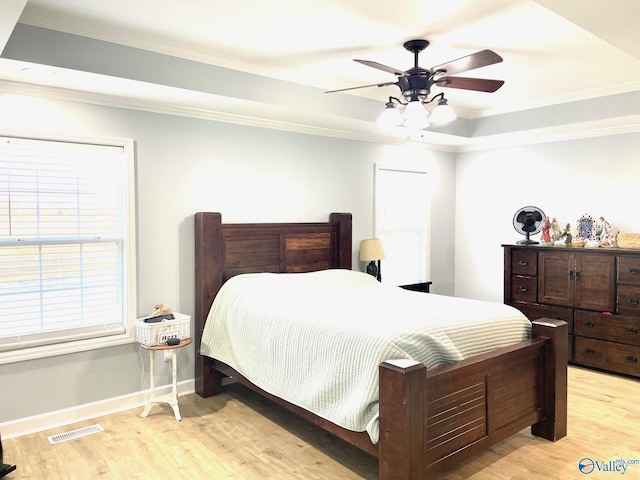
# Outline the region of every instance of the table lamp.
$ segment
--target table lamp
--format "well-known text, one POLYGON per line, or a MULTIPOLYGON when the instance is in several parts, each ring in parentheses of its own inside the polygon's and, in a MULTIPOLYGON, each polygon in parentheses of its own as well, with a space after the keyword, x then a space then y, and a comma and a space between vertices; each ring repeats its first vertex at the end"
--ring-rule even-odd
POLYGON ((377 278, 378 281, 381 281, 381 275, 380 260, 385 258, 384 251, 381 242, 378 238, 373 238, 371 239, 366 239, 361 241, 359 259, 361 261, 369 262, 366 268, 367 273, 377 278))

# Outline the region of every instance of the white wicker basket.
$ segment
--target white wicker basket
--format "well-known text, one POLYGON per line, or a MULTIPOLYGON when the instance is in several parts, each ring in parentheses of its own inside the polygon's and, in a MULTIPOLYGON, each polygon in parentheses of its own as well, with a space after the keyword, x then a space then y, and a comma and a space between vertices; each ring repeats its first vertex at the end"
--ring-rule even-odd
POLYGON ((166 343, 167 339, 174 337, 182 340, 190 337, 190 316, 175 312, 173 312, 175 319, 171 320, 167 320, 157 323, 145 323, 144 318, 136 319, 136 340, 141 344, 147 346, 156 346, 166 343))

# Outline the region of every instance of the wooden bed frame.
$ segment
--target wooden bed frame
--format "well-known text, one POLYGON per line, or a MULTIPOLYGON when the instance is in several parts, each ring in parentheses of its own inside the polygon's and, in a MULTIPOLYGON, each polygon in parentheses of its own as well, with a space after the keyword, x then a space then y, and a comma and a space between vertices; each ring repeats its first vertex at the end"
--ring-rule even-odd
MULTIPOLYGON (((422 364, 405 359, 384 362, 379 368, 380 414, 380 437, 377 445, 371 442, 367 433, 349 431, 294 405, 288 403, 258 388, 227 365, 205 356, 197 355, 195 365, 196 392, 204 397, 221 393, 223 377, 228 376, 268 397, 326 430, 378 458, 380 479, 419 480, 453 468, 463 461, 531 425, 532 434, 554 441, 566 436, 567 427, 567 323, 558 320, 543 319, 532 322, 533 339, 453 364, 427 370, 422 364)), ((352 248, 351 213, 332 213, 328 223, 280 223, 222 224, 221 214, 201 212, 195 214, 195 335, 198 354, 205 321, 213 300, 223 283, 236 274, 254 272, 300 272, 331 268, 351 268, 352 248)))

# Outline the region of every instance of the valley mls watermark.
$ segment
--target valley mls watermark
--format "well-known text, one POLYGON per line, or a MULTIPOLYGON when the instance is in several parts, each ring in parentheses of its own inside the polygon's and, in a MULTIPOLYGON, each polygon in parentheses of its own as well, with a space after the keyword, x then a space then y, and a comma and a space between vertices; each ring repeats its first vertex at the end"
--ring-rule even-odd
POLYGON ((626 460, 622 459, 610 460, 594 460, 587 457, 582 459, 578 463, 578 468, 581 473, 587 475, 595 472, 625 474, 631 465, 640 465, 640 459, 632 459, 626 460))

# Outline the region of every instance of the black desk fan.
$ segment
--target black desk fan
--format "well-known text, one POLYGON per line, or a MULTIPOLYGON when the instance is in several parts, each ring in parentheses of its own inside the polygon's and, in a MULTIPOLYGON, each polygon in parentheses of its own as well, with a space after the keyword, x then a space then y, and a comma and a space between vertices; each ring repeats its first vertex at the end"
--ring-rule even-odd
POLYGON ((544 212, 540 208, 532 206, 528 206, 518 209, 513 218, 513 225, 516 231, 526 236, 525 239, 518 241, 517 244, 526 245, 538 244, 538 241, 530 239, 530 236, 539 233, 542 227, 542 223, 545 216, 544 212))

